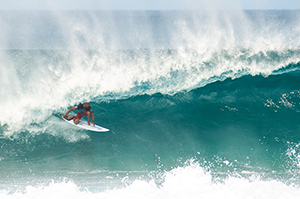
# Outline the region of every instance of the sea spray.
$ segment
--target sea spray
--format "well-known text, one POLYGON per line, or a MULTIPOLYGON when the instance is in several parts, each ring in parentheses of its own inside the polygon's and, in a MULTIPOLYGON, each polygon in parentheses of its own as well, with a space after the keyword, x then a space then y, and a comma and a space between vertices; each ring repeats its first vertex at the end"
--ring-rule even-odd
POLYGON ((34 199, 37 198, 55 198, 59 197, 80 199, 83 198, 138 198, 163 198, 167 197, 178 198, 186 197, 193 198, 197 198, 201 197, 206 198, 251 198, 255 197, 274 198, 285 198, 296 199, 299 194, 299 188, 290 185, 290 186, 284 184, 273 180, 266 181, 262 181, 258 178, 254 177, 250 179, 246 179, 242 177, 230 177, 223 182, 211 182, 211 175, 203 170, 199 165, 194 163, 193 165, 175 168, 169 172, 165 172, 163 176, 164 182, 158 187, 153 180, 148 181, 142 180, 136 180, 125 187, 111 190, 96 191, 96 190, 91 191, 83 187, 79 187, 71 181, 66 181, 59 183, 53 182, 46 186, 42 185, 34 187, 29 185, 23 193, 19 192, 10 194, 7 192, 0 193, 1 198, 7 199, 14 198, 22 198, 26 197, 34 199))

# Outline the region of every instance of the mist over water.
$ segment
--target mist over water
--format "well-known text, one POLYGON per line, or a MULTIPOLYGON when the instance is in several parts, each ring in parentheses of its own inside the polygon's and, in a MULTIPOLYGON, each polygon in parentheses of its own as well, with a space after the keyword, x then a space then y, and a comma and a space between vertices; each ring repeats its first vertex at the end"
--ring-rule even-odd
POLYGON ((110 49, 143 49, 147 48, 154 49, 176 49, 180 48, 187 49, 193 49, 199 52, 203 52, 212 50, 226 49, 236 47, 252 48, 262 51, 266 49, 277 49, 283 46, 288 47, 296 47, 300 44, 294 38, 299 35, 299 12, 295 11, 242 11, 238 10, 228 11, 207 11, 93 11, 1 11, 1 23, 4 28, 0 43, 2 49, 72 49, 73 51, 85 49, 107 50, 110 49))
POLYGON ((191 193, 191 199, 202 195, 209 198, 220 195, 248 197, 264 196, 271 198, 295 198, 299 190, 299 132, 298 117, 300 108, 299 79, 300 48, 299 39, 300 11, 238 11, 231 11, 56 11, 0 11, 1 34, 0 39, 0 108, 2 112, 0 119, 0 196, 4 198, 34 197, 56 193, 75 194, 74 198, 115 197, 123 195, 131 199, 148 193, 150 199, 165 196, 177 198, 184 194, 191 193), (98 134, 72 127, 60 119, 60 115, 76 104, 89 100, 96 116, 95 123, 111 129, 110 133, 98 134))

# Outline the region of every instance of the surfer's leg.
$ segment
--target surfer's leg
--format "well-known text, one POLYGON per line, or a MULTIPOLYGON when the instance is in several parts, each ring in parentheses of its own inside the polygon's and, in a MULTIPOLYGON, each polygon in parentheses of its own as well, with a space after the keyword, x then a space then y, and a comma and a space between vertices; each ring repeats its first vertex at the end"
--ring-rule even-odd
POLYGON ((74 123, 77 124, 78 124, 80 119, 84 116, 86 116, 86 112, 82 113, 79 113, 77 110, 77 114, 75 118, 74 119, 74 123))

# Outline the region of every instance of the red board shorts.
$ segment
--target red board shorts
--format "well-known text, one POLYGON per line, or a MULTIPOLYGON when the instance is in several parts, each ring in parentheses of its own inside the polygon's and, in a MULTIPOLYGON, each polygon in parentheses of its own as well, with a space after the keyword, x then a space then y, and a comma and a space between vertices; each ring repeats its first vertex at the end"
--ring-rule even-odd
POLYGON ((76 119, 80 120, 83 116, 87 116, 87 111, 83 112, 85 113, 79 113, 77 110, 77 116, 76 114, 75 121, 76 119))

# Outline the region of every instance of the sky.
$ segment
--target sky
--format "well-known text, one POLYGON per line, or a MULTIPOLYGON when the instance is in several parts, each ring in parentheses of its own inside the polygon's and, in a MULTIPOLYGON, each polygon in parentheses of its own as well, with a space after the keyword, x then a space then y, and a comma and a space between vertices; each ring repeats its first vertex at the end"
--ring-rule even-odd
POLYGON ((0 10, 198 10, 209 9, 207 10, 216 9, 218 10, 237 9, 249 10, 258 9, 268 10, 273 9, 300 9, 300 0, 0 0, 0 10))

